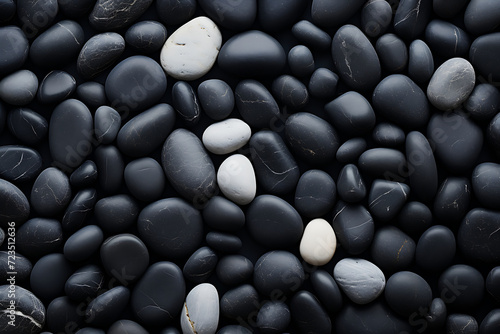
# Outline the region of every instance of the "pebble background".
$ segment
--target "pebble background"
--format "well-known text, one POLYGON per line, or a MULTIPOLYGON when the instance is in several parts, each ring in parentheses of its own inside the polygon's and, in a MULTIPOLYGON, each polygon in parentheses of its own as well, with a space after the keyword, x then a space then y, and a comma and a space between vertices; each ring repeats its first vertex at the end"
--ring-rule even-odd
POLYGON ((102 333, 219 334, 276 333, 437 333, 500 334, 500 0, 134 0, 0 0, 0 332, 21 334, 58 333, 98 334, 102 333), (14 268, 9 252, 16 248, 14 268))

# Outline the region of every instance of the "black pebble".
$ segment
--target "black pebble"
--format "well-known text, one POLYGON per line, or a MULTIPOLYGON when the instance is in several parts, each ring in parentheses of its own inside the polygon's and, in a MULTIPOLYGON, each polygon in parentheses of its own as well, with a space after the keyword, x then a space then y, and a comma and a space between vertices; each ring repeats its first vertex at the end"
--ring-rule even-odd
POLYGON ((260 306, 258 293, 252 284, 243 284, 226 292, 221 298, 220 303, 221 312, 223 316, 233 319, 250 319, 257 314, 258 308, 260 306))
POLYGON ((213 231, 207 234, 205 239, 208 245, 215 250, 224 253, 237 253, 242 247, 242 242, 240 238, 236 236, 229 233, 213 231))
POLYGON ((142 201, 151 202, 160 198, 164 190, 165 184, 165 175, 160 164, 152 158, 147 157, 131 161, 125 168, 124 175, 125 183, 133 196, 142 201))
POLYGON ((376 265, 386 273, 391 273, 407 269, 413 262, 415 254, 416 245, 412 238, 407 235, 396 227, 392 226, 383 226, 376 231, 373 240, 371 247, 371 254, 376 265))
POLYGON ((305 9, 306 3, 301 0, 291 0, 284 2, 279 2, 272 0, 258 0, 258 18, 260 24, 265 31, 281 31, 290 28, 295 21, 301 16, 305 9))
POLYGON ((2 212, 2 215, 0 215, 0 224, 5 225, 9 222, 13 221, 17 223, 21 223, 26 221, 30 213, 30 204, 28 200, 21 190, 13 184, 0 178, 0 212, 2 212))
MULTIPOLYGON (((25 282, 29 279, 31 272, 32 268, 32 264, 28 258, 24 256, 19 252, 16 252, 15 267, 16 273, 16 281, 20 284, 25 282)), ((5 282, 9 277, 8 272, 10 272, 9 267, 9 255, 8 251, 0 251, 0 281, 5 282)))
POLYGON ((486 279, 486 288, 489 294, 493 296, 496 300, 500 300, 500 266, 499 266, 492 268, 488 275, 486 279))
POLYGON ((434 0, 433 3, 433 9, 436 14, 446 19, 450 19, 456 16, 463 8, 469 1, 465 0, 461 0, 455 1, 452 3, 446 0, 434 0))
POLYGON ((48 302, 64 294, 65 283, 72 273, 72 267, 68 260, 66 260, 63 254, 57 253, 52 253, 41 258, 34 264, 30 277, 30 281, 31 289, 36 296, 40 298, 45 302, 48 302), (46 283, 50 281, 50 285, 46 283))
POLYGON ((308 88, 309 92, 313 97, 323 99, 331 99, 335 97, 337 86, 339 79, 338 75, 333 72, 327 68, 322 67, 316 69, 311 76, 308 84, 308 88))
POLYGON ((89 21, 92 27, 97 30, 109 31, 118 30, 127 27, 139 18, 148 8, 152 4, 153 0, 140 0, 132 2, 126 2, 116 1, 108 2, 104 0, 97 0, 97 1, 92 11, 89 16, 89 21))
POLYGON ((164 24, 169 25, 177 25, 185 23, 190 19, 191 19, 195 12, 197 7, 197 0, 187 0, 180 2, 176 0, 156 0, 156 10, 160 19, 161 19, 164 24))
POLYGON ((219 196, 214 196, 209 200, 207 204, 203 209, 202 214, 204 222, 210 227, 222 231, 233 232, 242 228, 245 224, 245 214, 239 206, 223 197, 219 196))
POLYGON ((234 94, 232 88, 224 81, 217 79, 210 79, 204 81, 198 86, 197 91, 198 98, 201 107, 205 114, 206 114, 212 119, 218 121, 222 120, 228 117, 233 110, 235 103, 234 94))
POLYGON ((461 221, 468 211, 471 200, 471 184, 468 178, 464 177, 454 177, 450 176, 444 180, 440 186, 435 198, 434 201, 433 213, 436 218, 443 222, 456 224, 461 222, 461 221))
POLYGON ((167 38, 167 31, 165 27, 160 23, 156 21, 142 21, 133 25, 126 31, 125 36, 125 41, 136 50, 142 53, 151 53, 160 50, 163 46, 167 38))
POLYGON ((379 145, 383 147, 387 147, 394 148, 400 147, 404 144, 406 137, 405 132, 399 127, 391 123, 383 122, 379 122, 374 128, 372 134, 373 140, 379 145))
POLYGON ((61 222, 63 229, 65 233, 72 233, 74 232, 83 226, 89 214, 93 209, 97 200, 96 190, 92 188, 79 191, 74 197, 68 206, 64 214, 61 222))
POLYGON ((453 232, 445 226, 441 225, 434 225, 425 231, 421 236, 417 244, 415 255, 415 259, 418 266, 423 269, 429 271, 440 271, 444 270, 450 266, 455 256, 456 248, 456 241, 453 232))
POLYGON ((475 86, 474 89, 463 106, 470 113, 471 117, 479 121, 489 121, 497 114, 500 109, 500 93, 496 87, 491 84, 485 83, 480 83, 475 86))
POLYGON ((313 21, 320 26, 331 27, 339 26, 345 22, 359 10, 365 1, 361 0, 346 1, 338 0, 328 1, 330 0, 314 0, 312 4, 311 13, 313 21))
POLYGON ((405 68, 407 64, 408 60, 408 51, 404 41, 400 39, 396 34, 388 33, 383 35, 378 39, 376 43, 375 48, 380 59, 381 64, 384 69, 391 73, 397 73, 402 72, 405 68))
POLYGON ((402 0, 397 7, 394 18, 394 30, 398 35, 407 40, 412 40, 414 39, 423 33, 432 15, 432 5, 431 1, 409 0, 402 0))
POLYGON ((446 304, 444 302, 441 298, 434 298, 429 306, 427 314, 424 314, 426 322, 429 327, 431 331, 437 332, 440 330, 442 330, 446 322, 447 314, 446 304))
POLYGON ((337 186, 339 197, 346 202, 353 203, 361 201, 366 196, 367 190, 362 177, 359 172, 357 166, 353 164, 346 164, 341 170, 338 177, 337 182, 337 186))
POLYGON ((103 241, 103 232, 98 226, 94 225, 87 225, 76 232, 68 238, 64 245, 64 254, 67 259, 74 262, 84 261, 94 254, 98 250, 101 245, 103 241))
POLYGON ((343 298, 339 288, 336 282, 331 274, 321 269, 312 272, 310 278, 312 286, 316 295, 323 305, 328 310, 330 314, 334 314, 338 312, 341 308, 343 303, 343 298))
POLYGON ((74 333, 77 334, 105 334, 107 333, 103 330, 91 327, 85 327, 74 333))
POLYGON ((149 333, 146 329, 136 322, 135 322, 131 320, 125 320, 127 319, 123 320, 119 320, 113 323, 109 328, 107 332, 109 334, 133 333, 136 334, 149 334, 149 333))
POLYGON ((67 330, 75 330, 84 325, 84 315, 78 308, 80 305, 70 299, 66 296, 62 296, 51 301, 46 310, 46 325, 47 329, 54 333, 59 333, 64 332, 67 330))
POLYGON ((95 35, 88 40, 83 46, 78 56, 77 63, 78 72, 86 79, 90 79, 96 76, 114 64, 115 62, 125 50, 125 40, 120 34, 112 32, 103 33, 95 35))
POLYGON ((354 91, 350 91, 342 95, 324 106, 326 113, 332 121, 332 124, 344 134, 351 136, 355 136, 365 134, 374 127, 376 118, 374 111, 369 101, 360 94, 354 91))
POLYGON ((317 297, 310 292, 305 290, 301 290, 295 294, 291 299, 290 304, 291 317, 299 329, 301 333, 331 333, 332 329, 332 324, 328 313, 320 303, 317 297))
POLYGON ((309 76, 314 72, 315 68, 314 56, 309 48, 303 45, 296 45, 289 51, 287 59, 288 60, 288 64, 293 74, 294 75, 300 78, 309 76))
POLYGON ((217 276, 222 283, 231 286, 236 286, 241 284, 248 280, 252 276, 254 267, 252 262, 244 256, 240 255, 228 255, 221 258, 218 263, 216 268, 216 272, 217 276))
POLYGON ((197 97, 191 85, 184 81, 177 81, 172 88, 172 102, 173 106, 177 112, 188 126, 194 126, 199 122, 201 114, 201 110, 199 102, 197 97))
POLYGON ((16 2, 13 0, 2 0, 0 3, 0 7, 2 8, 2 12, 0 15, 0 22, 4 23, 9 21, 15 15, 16 11, 16 2))
POLYGON ((75 19, 75 18, 79 18, 89 13, 95 4, 95 0, 81 0, 77 3, 72 1, 58 1, 59 9, 63 12, 65 16, 75 19))
POLYGON ((45 118, 31 109, 23 108, 18 108, 9 112, 7 118, 7 124, 10 131, 13 135, 23 142, 29 145, 33 145, 38 143, 45 138, 48 131, 48 123, 45 118))
POLYGON ((405 156, 399 151, 395 149, 385 148, 373 148, 362 153, 358 160, 358 167, 362 173, 375 177, 382 177, 388 180, 394 180, 399 181, 404 180, 407 174, 407 164, 405 156))
POLYGON ((347 253, 355 255, 363 253, 370 245, 374 235, 374 222, 372 217, 365 207, 359 204, 348 204, 339 200, 333 211, 333 219, 332 224, 337 238, 340 244, 347 253))
POLYGON ((51 216, 56 215, 64 210, 71 200, 71 188, 69 182, 69 178, 60 170, 54 167, 49 167, 40 173, 34 183, 31 192, 30 201, 33 208, 39 215, 46 216, 51 216))
POLYGON ((122 155, 116 147, 112 145, 105 146, 99 146, 95 151, 95 162, 97 167, 99 184, 101 188, 104 192, 109 194, 118 192, 122 185, 124 169, 124 163, 122 155))
POLYGON ((217 2, 209 0, 198 0, 198 3, 205 13, 219 25, 230 30, 247 30, 251 27, 255 20, 257 15, 257 0, 253 0, 241 2, 234 2, 230 0, 221 0, 217 2))
POLYGON ((184 264, 183 271, 184 277, 190 281, 194 283, 202 283, 208 280, 211 275, 215 269, 218 261, 218 258, 214 251, 211 248, 204 246, 195 251, 188 259, 184 264))
POLYGON ((36 259, 40 257, 57 251, 63 243, 63 232, 60 224, 57 220, 44 218, 32 218, 18 228, 16 235, 16 241, 19 252, 32 259, 36 259))
MULTIPOLYGON (((464 21, 467 31, 475 35, 481 35, 493 31, 499 24, 498 20, 500 17, 500 8, 498 2, 489 0, 491 1, 473 1, 467 5, 464 17, 464 21)), ((460 2, 460 8, 462 8, 466 1, 462 0, 460 2)))
POLYGON ((42 168, 42 158, 37 151, 28 147, 17 145, 7 145, 3 146, 0 146, 0 155, 1 159, 0 164, 0 177, 8 181, 17 183, 20 182, 33 181, 38 175, 42 168))
POLYGON ((466 314, 451 314, 447 317, 446 324, 446 334, 478 334, 478 330, 479 328, 478 324, 476 320, 473 316, 466 314))
POLYGON ((377 179, 372 183, 368 198, 369 210, 376 220, 387 222, 396 217, 401 208, 404 206, 409 196, 410 188, 407 184, 391 181, 377 179))
POLYGON ((280 115, 280 110, 278 105, 274 98, 266 87, 261 83, 255 80, 248 79, 239 82, 235 89, 235 100, 236 106, 243 120, 252 127, 259 128, 270 128, 279 125, 280 115))
POLYGON ((494 209, 497 209, 498 205, 498 198, 500 194, 500 184, 499 180, 500 176, 500 165, 495 163, 485 162, 477 165, 473 171, 471 179, 472 187, 475 196, 483 207, 494 209))
POLYGON ((262 333, 267 334, 276 334, 281 333, 287 329, 289 325, 291 320, 291 316, 290 311, 288 307, 285 303, 278 301, 266 301, 261 307, 257 316, 256 321, 256 325, 262 333))
POLYGON ((429 81, 432 76, 434 72, 434 61, 432 53, 428 45, 424 41, 420 40, 414 40, 409 47, 409 52, 408 73, 409 77, 416 82, 421 84, 429 81))
POLYGON ((72 95, 76 88, 76 81, 74 77, 67 72, 55 70, 48 73, 42 81, 39 87, 38 92, 38 100, 40 103, 47 104, 62 102, 65 99, 72 95))
POLYGON ((308 105, 309 99, 309 93, 306 86, 299 80, 293 76, 284 74, 280 76, 273 81, 272 86, 272 91, 277 100, 292 110, 299 110, 303 108, 308 105))
POLYGON ((94 117, 94 127, 95 135, 98 141, 103 144, 109 144, 113 142, 116 138, 121 126, 121 117, 117 111, 112 108, 108 106, 100 106, 96 111, 94 117))
POLYGON ((0 27, 0 56, 3 60, 0 66, 0 76, 4 76, 20 68, 24 63, 28 57, 29 43, 23 31, 17 27, 14 26, 0 27))
POLYGON ((425 33, 425 40, 435 55, 442 57, 445 59, 456 57, 466 57, 470 47, 471 41, 467 33, 450 22, 434 19, 427 25, 425 33))
POLYGON ((393 11, 389 2, 384 0, 369 0, 363 7, 361 13, 361 26, 363 31, 367 36, 372 37, 377 37, 385 33, 392 21, 392 17, 393 11))
POLYGON ((484 292, 484 278, 478 270, 470 266, 462 264, 458 264, 450 267, 443 272, 439 278, 438 285, 440 296, 447 305, 449 311, 460 311, 462 312, 473 309, 479 305, 483 298, 484 292))
POLYGON ((352 163, 356 162, 361 154, 365 151, 367 147, 367 143, 365 139, 361 137, 356 137, 347 140, 341 145, 337 151, 336 155, 336 159, 340 162, 345 164, 348 163, 352 163))
POLYGON ((432 300, 432 292, 428 283, 419 275, 409 271, 401 271, 392 275, 387 281, 384 293, 387 302, 393 311, 406 318, 419 311, 422 309, 428 308, 432 300))
POLYGON ((46 318, 46 310, 44 304, 39 300, 37 296, 28 290, 18 285, 14 285, 15 291, 14 296, 9 297, 10 285, 5 284, 0 286, 0 304, 4 313, 7 314, 6 310, 12 300, 14 301, 17 314, 14 328, 7 323, 11 320, 6 316, 2 316, 0 323, 3 329, 3 332, 7 334, 30 334, 39 333, 45 322, 46 318))
POLYGON ((327 173, 321 170, 315 169, 311 169, 302 174, 299 180, 295 191, 294 206, 299 213, 310 218, 323 216, 332 209, 336 201, 336 184, 332 177, 327 173))
POLYGON ((64 287, 65 294, 73 300, 79 302, 87 301, 96 297, 99 292, 104 288, 105 276, 101 268, 94 264, 90 264, 81 267, 72 273, 72 274, 67 280, 64 287))
POLYGON ((436 194, 438 185, 438 174, 437 167, 432 148, 426 137, 421 132, 413 131, 406 136, 406 156, 408 165, 410 186, 412 193, 415 197, 417 199, 423 202, 431 202, 436 194))
POLYGON ((295 38, 305 45, 317 50, 325 50, 329 48, 331 44, 331 36, 326 32, 321 29, 311 22, 307 20, 301 20, 293 25, 291 31, 295 38))
POLYGON ((101 106, 105 105, 107 103, 107 99, 106 95, 105 88, 102 84, 92 81, 88 81, 78 85, 76 90, 76 94, 79 100, 81 100, 90 110, 95 110, 101 106))
POLYGON ((500 51, 500 33, 496 33, 486 34, 478 37, 472 42, 469 53, 469 59, 471 64, 473 65, 478 77, 490 83, 497 83, 500 79, 500 65, 495 55, 500 51))
POLYGON ((135 223, 139 212, 139 207, 131 196, 125 194, 121 194, 102 198, 95 204, 94 213, 101 228, 106 232, 113 234, 117 234, 126 231, 129 227, 135 223))
POLYGON ((85 322, 92 326, 101 327, 107 326, 118 320, 124 310, 127 306, 130 298, 130 293, 129 289, 123 286, 117 286, 101 294, 89 303, 85 311, 85 322))
POLYGON ((25 33, 29 38, 33 38, 40 32, 51 26, 59 10, 58 1, 56 0, 37 1, 33 0, 21 0, 17 2, 17 13, 18 17, 23 24, 23 29, 25 33))
POLYGON ((485 316, 481 322, 479 329, 480 334, 494 334, 497 332, 500 327, 500 310, 498 309, 493 309, 485 316))
POLYGON ((82 188, 90 186, 93 186, 96 182, 98 178, 97 170, 97 166, 95 164, 92 160, 87 160, 81 164, 76 170, 71 173, 70 178, 70 183, 73 187, 82 188))

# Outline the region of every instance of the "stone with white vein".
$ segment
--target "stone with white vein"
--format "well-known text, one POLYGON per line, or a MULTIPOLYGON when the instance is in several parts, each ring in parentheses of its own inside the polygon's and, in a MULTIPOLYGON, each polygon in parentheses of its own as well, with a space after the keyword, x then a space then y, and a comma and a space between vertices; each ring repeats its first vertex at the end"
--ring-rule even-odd
POLYGON ((224 195, 229 199, 237 204, 244 205, 249 204, 254 199, 256 192, 256 181, 254 169, 249 159, 243 155, 239 154, 234 154, 223 161, 219 168, 217 175, 217 180, 219 187, 224 195))
POLYGON ((308 263, 315 266, 321 266, 327 264, 332 258, 335 252, 337 244, 335 233, 331 225, 325 219, 318 218, 309 222, 306 227, 300 243, 300 253, 303 259, 308 263))
POLYGON ((251 129, 249 125, 240 119, 231 118, 220 122, 215 123, 206 128, 202 137, 202 141, 205 147, 211 152, 215 154, 225 154, 233 152, 244 146, 249 140, 251 136, 251 129))

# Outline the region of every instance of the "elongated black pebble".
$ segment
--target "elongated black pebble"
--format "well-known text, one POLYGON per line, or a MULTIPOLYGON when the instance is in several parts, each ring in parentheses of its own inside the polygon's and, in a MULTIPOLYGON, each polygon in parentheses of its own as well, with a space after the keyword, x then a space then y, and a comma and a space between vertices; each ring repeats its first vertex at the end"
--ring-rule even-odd
POLYGON ((109 194, 117 192, 122 185, 124 169, 124 163, 122 155, 116 147, 112 145, 108 145, 106 146, 99 146, 95 151, 95 162, 97 167, 99 184, 104 191, 109 194))
POLYGON ((118 320, 124 310, 128 304, 130 297, 130 290, 123 286, 116 286, 100 295, 89 303, 85 311, 85 322, 90 325, 98 327, 107 326, 118 320))
POLYGON ((342 306, 343 302, 343 298, 339 288, 336 282, 331 274, 321 269, 319 269, 313 272, 312 272, 310 277, 312 286, 317 297, 325 308, 331 313, 333 314, 339 311, 342 306))
POLYGON ((434 197, 437 191, 438 181, 438 176, 437 167, 432 148, 424 135, 420 132, 416 131, 412 131, 407 135, 406 142, 406 157, 408 165, 410 185, 412 193, 415 195, 417 199, 423 202, 430 202, 434 197))
POLYGON ((236 286, 241 284, 248 280, 252 276, 254 267, 252 262, 244 256, 240 255, 228 255, 221 258, 218 263, 216 269, 216 273, 221 282, 230 286, 236 286))
POLYGON ((347 202, 353 203, 361 201, 367 194, 367 190, 361 175, 357 167, 353 164, 347 164, 341 170, 337 181, 337 185, 338 193, 341 199, 347 202))
POLYGON ((219 252, 231 254, 236 253, 242 248, 242 242, 239 237, 229 233, 212 231, 206 234, 205 242, 207 242, 208 246, 219 252))
POLYGON ((321 304, 316 296, 310 292, 302 289, 293 296, 290 302, 290 306, 291 316, 293 320, 297 325, 301 332, 306 332, 329 333, 332 331, 332 325, 331 320, 327 312, 321 304))
POLYGON ((45 138, 49 128, 47 120, 37 112, 27 108, 19 108, 10 111, 7 116, 7 125, 10 131, 16 138, 29 145, 33 145, 38 143, 45 138))
POLYGON ((152 4, 153 0, 142 0, 130 2, 113 1, 109 2, 104 0, 98 0, 89 16, 89 22, 94 29, 108 31, 117 30, 128 26, 140 17, 148 8, 152 4))
POLYGON ((397 35, 390 33, 382 35, 376 42, 375 48, 380 59, 382 67, 391 73, 395 73, 402 72, 405 68, 407 64, 408 60, 408 51, 404 41, 400 39, 397 35))
POLYGON ((71 173, 70 178, 70 183, 73 187, 82 188, 91 186, 95 184, 98 178, 97 167, 92 160, 87 160, 81 164, 76 170, 71 173))
POLYGON ((201 115, 201 111, 200 104, 197 97, 195 92, 190 84, 184 81, 177 81, 172 88, 172 100, 173 106, 177 112, 181 117, 188 125, 192 126, 196 125, 199 121, 201 115))
POLYGON ((397 7, 394 18, 393 23, 394 28, 397 34, 406 40, 410 40, 414 39, 424 31, 432 15, 432 5, 431 1, 409 0, 402 0, 397 7))
POLYGON ((436 218, 444 222, 453 223, 459 223, 468 211, 472 196, 471 192, 472 188, 469 179, 464 177, 449 177, 443 181, 436 195, 434 202, 434 207, 433 212, 436 218))
POLYGON ((402 181, 407 175, 407 162, 403 153, 395 149, 383 148, 373 148, 375 149, 370 149, 362 153, 358 160, 358 167, 362 173, 366 173, 367 175, 383 177, 388 180, 402 181))
POLYGON ((321 50, 325 50, 329 48, 331 44, 331 38, 329 34, 321 29, 311 22, 307 20, 301 20, 293 25, 292 29, 292 34, 302 43, 314 49, 321 50))
POLYGON ((394 124, 385 122, 380 122, 373 128, 372 135, 373 140, 379 145, 383 147, 396 148, 400 147, 404 144, 406 137, 405 131, 398 126, 394 124))
POLYGON ((188 280, 194 283, 202 283, 208 280, 208 279, 214 271, 216 267, 218 261, 218 257, 214 251, 211 248, 204 246, 195 251, 187 260, 184 265, 183 270, 184 277, 188 280))
POLYGON ((412 42, 409 46, 408 73, 409 77, 413 80, 418 83, 423 83, 428 81, 431 77, 434 72, 434 61, 432 53, 428 45, 424 41, 417 39, 412 42))

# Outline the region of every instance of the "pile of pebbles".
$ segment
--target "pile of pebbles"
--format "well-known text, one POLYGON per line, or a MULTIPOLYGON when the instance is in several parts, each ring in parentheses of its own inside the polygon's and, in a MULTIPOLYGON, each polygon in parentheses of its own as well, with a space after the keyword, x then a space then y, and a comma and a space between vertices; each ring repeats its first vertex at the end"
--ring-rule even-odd
POLYGON ((498 334, 500 325, 500 1, 492 0, 134 0, 0 0, 0 332, 21 334, 58 333, 244 334, 249 333, 463 333, 498 334))

